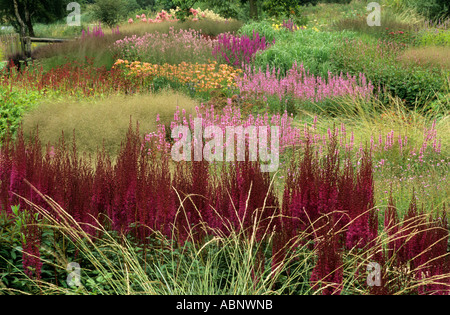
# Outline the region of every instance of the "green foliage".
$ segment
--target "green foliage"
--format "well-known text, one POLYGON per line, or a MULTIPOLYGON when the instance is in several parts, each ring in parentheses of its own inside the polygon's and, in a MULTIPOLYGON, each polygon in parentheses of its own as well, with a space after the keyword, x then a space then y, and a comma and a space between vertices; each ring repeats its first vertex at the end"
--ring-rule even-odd
POLYGON ((416 33, 412 24, 396 20, 398 18, 389 11, 385 12, 383 12, 382 27, 372 27, 368 25, 366 19, 367 15, 359 13, 354 16, 350 16, 342 18, 334 22, 332 26, 334 30, 340 31, 345 30, 355 31, 362 35, 367 35, 376 39, 387 39, 393 41, 407 43, 413 43, 416 37, 416 33))
POLYGON ((35 106, 40 98, 40 94, 37 92, 27 91, 29 92, 14 89, 10 92, 9 88, 0 87, 0 142, 6 135, 9 129, 12 134, 14 134, 18 127, 21 121, 23 114, 35 106))
POLYGON ((180 9, 176 12, 176 17, 182 22, 187 21, 185 20, 192 16, 192 14, 189 10, 194 7, 195 0, 173 0, 174 5, 180 9))
POLYGON ((430 46, 434 45, 439 46, 450 46, 450 30, 440 29, 426 29, 428 30, 424 30, 419 33, 419 41, 420 45, 425 46, 430 46))
POLYGON ((333 3, 344 4, 348 4, 353 0, 319 0, 320 3, 333 3))
POLYGON ((316 5, 318 2, 318 0, 265 0, 263 4, 263 9, 270 15, 268 16, 283 17, 298 16, 301 11, 301 6, 310 5, 316 5))
MULTIPOLYGON (((19 15, 26 25, 28 34, 33 35, 33 23, 51 23, 61 19, 67 15, 66 6, 72 0, 35 0, 31 1, 25 0, 16 0, 18 5, 19 15)), ((14 4, 13 0, 0 0, 0 18, 12 25, 19 34, 20 25, 14 11, 14 4)))
POLYGON ((97 0, 93 9, 93 14, 97 19, 111 28, 117 25, 125 15, 127 11, 127 5, 128 3, 124 0, 97 0))
POLYGON ((253 36, 253 31, 259 33, 260 37, 264 36, 266 40, 266 41, 270 42, 274 41, 276 37, 279 38, 279 36, 288 35, 288 34, 278 32, 273 28, 271 23, 267 21, 262 21, 260 22, 252 22, 244 24, 239 30, 239 34, 243 35, 252 36, 253 36))
POLYGON ((403 5, 414 9, 421 14, 430 19, 435 20, 441 19, 443 18, 450 17, 450 3, 446 0, 429 0, 425 1, 421 0, 404 0, 403 5))
POLYGON ((245 8, 241 2, 242 1, 236 0, 225 1, 221 0, 203 0, 196 3, 196 8, 197 6, 203 9, 209 9, 222 16, 226 18, 230 18, 246 20, 249 18, 246 15, 245 8))
POLYGON ((254 65, 265 69, 268 65, 272 68, 280 69, 283 73, 292 68, 293 62, 303 63, 304 67, 312 74, 324 77, 328 77, 328 71, 332 69, 330 58, 330 54, 340 42, 347 38, 355 38, 355 33, 350 31, 334 32, 320 32, 312 29, 300 30, 292 32, 286 29, 274 30, 268 22, 262 22, 260 23, 252 23, 241 28, 240 32, 249 36, 252 34, 252 29, 264 36, 270 42, 275 38, 275 42, 272 46, 256 55, 254 65))
POLYGON ((360 40, 351 40, 339 45, 336 50, 332 51, 331 60, 335 72, 349 73, 355 75, 359 73, 364 73, 369 80, 382 91, 387 92, 406 101, 410 108, 421 107, 435 98, 436 93, 440 91, 445 83, 445 76, 437 69, 432 69, 399 63, 397 59, 404 46, 386 41, 380 41, 376 44, 370 44, 364 43, 360 40))
POLYGON ((148 9, 153 10, 156 2, 155 0, 136 0, 137 4, 143 9, 148 9))

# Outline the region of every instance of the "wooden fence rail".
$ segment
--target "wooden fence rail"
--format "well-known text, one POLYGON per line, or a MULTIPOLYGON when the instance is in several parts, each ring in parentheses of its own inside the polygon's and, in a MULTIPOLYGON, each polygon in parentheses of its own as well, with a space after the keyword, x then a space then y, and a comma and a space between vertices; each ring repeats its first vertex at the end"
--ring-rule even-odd
POLYGON ((30 57, 31 55, 31 44, 32 42, 49 43, 55 43, 67 41, 71 40, 69 39, 65 39, 45 38, 39 38, 26 36, 23 40, 24 41, 23 46, 24 48, 24 52, 25 56, 30 57))

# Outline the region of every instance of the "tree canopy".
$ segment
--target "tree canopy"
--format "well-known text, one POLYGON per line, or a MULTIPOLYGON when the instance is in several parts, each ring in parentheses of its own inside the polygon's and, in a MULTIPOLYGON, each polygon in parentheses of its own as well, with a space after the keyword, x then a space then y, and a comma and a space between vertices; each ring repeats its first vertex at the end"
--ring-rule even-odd
POLYGON ((67 15, 69 11, 66 11, 67 5, 72 0, 0 0, 0 17, 3 21, 12 25, 18 33, 21 33, 21 19, 25 25, 25 34, 32 36, 34 36, 33 23, 49 23, 61 19, 67 15), (17 5, 17 12, 14 10, 17 5))

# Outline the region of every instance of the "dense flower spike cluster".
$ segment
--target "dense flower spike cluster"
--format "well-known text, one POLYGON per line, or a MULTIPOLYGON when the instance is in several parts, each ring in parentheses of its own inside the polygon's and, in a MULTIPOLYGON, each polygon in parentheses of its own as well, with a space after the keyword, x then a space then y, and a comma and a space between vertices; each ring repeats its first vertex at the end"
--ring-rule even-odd
POLYGON ((246 95, 258 98, 262 97, 265 102, 268 96, 274 96, 278 97, 280 101, 291 95, 295 98, 301 100, 309 100, 314 102, 318 102, 328 98, 347 96, 354 98, 365 98, 373 95, 373 85, 367 81, 363 73, 359 76, 343 75, 339 75, 333 76, 330 72, 327 79, 310 75, 304 68, 302 64, 295 63, 284 77, 280 78, 280 70, 272 69, 268 67, 265 71, 247 66, 242 77, 237 78, 237 84, 240 92, 246 95))
MULTIPOLYGON (((157 55, 159 56, 173 52, 183 53, 186 57, 188 52, 193 57, 197 55, 207 54, 209 57, 216 41, 202 37, 200 32, 192 29, 186 30, 181 29, 175 32, 174 27, 170 27, 169 33, 161 33, 157 32, 147 33, 142 36, 127 36, 115 42, 113 49, 118 54, 119 58, 134 61, 156 62, 151 56, 157 55)), ((194 58, 190 58, 190 60, 197 60, 194 58)))
MULTIPOLYGON (((89 25, 87 29, 87 30, 82 29, 81 39, 84 39, 90 37, 104 37, 104 33, 100 23, 99 22, 98 26, 94 26, 92 31, 90 31, 89 25)), ((119 27, 118 25, 117 27, 112 29, 112 34, 120 35, 119 27)))
MULTIPOLYGON (((132 233, 144 242, 154 229, 183 243, 189 238, 199 242, 215 229, 226 235, 234 230, 240 230, 259 241, 274 233, 272 267, 277 268, 291 254, 288 249, 298 235, 306 233, 318 257, 310 279, 312 289, 325 294, 339 294, 343 288, 343 261, 346 250, 373 250, 378 253, 380 235, 378 225, 379 219, 374 203, 371 154, 364 149, 360 154, 359 165, 352 161, 351 150, 347 150, 347 158, 340 159, 338 129, 329 133, 324 155, 320 154, 314 142, 315 135, 304 129, 302 150, 294 154, 288 170, 281 207, 272 186, 270 174, 261 172, 259 162, 241 161, 226 163, 215 163, 204 160, 191 162, 181 161, 171 166, 170 144, 167 140, 165 126, 160 124, 158 131, 141 139, 138 129, 130 128, 115 165, 105 153, 99 151, 96 168, 92 168, 85 158, 78 157, 75 145, 71 149, 63 142, 43 153, 39 141, 25 142, 21 131, 13 144, 8 138, 0 149, 0 207, 11 215, 11 205, 20 205, 20 209, 29 209, 24 201, 16 196, 14 192, 43 207, 48 207, 40 196, 26 184, 25 179, 43 193, 50 196, 82 225, 88 233, 95 233, 96 218, 100 219, 106 214, 112 221, 112 228, 122 233, 132 233)), ((424 217, 413 201, 406 216, 401 219, 392 201, 385 214, 384 227, 387 236, 386 251, 377 261, 388 261, 395 268, 394 272, 412 270, 406 275, 418 283, 417 293, 447 294, 449 288, 447 244, 449 234, 445 210, 437 217, 424 217)), ((196 116, 201 117, 204 125, 217 124, 221 127, 249 124, 278 125, 281 129, 290 127, 289 117, 263 116, 244 119, 236 108, 229 106, 218 116, 213 109, 199 108, 196 116)), ((24 256, 24 264, 39 271, 38 253, 39 231, 29 230, 25 250, 33 255, 24 256)), ((194 117, 176 111, 171 129, 180 124, 191 126, 194 117)))
POLYGON ((231 34, 220 34, 217 39, 217 43, 213 50, 213 55, 217 60, 220 56, 226 63, 235 66, 240 67, 244 64, 249 64, 252 60, 257 51, 264 50, 269 47, 269 45, 264 36, 260 37, 259 33, 254 31, 251 39, 248 35, 238 36, 231 34))

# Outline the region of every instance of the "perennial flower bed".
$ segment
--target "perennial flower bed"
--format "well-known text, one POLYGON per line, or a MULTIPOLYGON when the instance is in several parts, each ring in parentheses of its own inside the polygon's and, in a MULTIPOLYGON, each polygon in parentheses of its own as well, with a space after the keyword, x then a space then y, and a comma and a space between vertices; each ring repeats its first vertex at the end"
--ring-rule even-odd
POLYGON ((138 14, 110 32, 103 32, 100 24, 80 31, 82 37, 68 45, 46 47, 35 64, 2 71, 0 79, 0 228, 0 290, 42 292, 43 288, 66 293, 116 292, 176 293, 351 294, 450 294, 450 238, 448 216, 446 174, 449 168, 447 124, 445 73, 442 68, 416 69, 403 62, 414 36, 419 44, 445 45, 448 30, 417 32, 383 28, 382 40, 361 35, 361 29, 333 31, 301 19, 249 22, 239 29, 229 26, 229 20, 211 11, 185 7, 153 14, 138 14), (41 143, 53 122, 45 119, 60 110, 56 129, 63 127, 64 119, 83 122, 84 135, 73 131, 73 142, 69 145, 65 128, 58 143, 41 143), (66 262, 77 261, 83 270, 83 287, 74 288, 67 280, 66 262), (132 109, 127 137, 119 139, 117 116, 124 116, 124 107, 132 109), (28 110, 41 114, 29 119, 27 128, 39 120, 35 134, 25 135, 19 121, 28 110), (87 137, 98 150, 92 156, 80 151, 87 137), (87 125, 110 137, 99 144, 87 125), (412 105, 426 106, 440 112, 412 110, 412 105), (68 98, 72 102, 44 104, 38 102, 68 98), (112 153, 106 149, 122 140, 119 152, 112 153), (368 277, 369 268, 379 266, 376 278, 368 277), (157 123, 140 124, 144 117, 157 123), (439 94, 439 104, 430 96, 439 94))
POLYGON ((148 63, 144 62, 134 61, 130 63, 126 60, 118 59, 114 65, 115 68, 121 68, 125 70, 126 75, 140 79, 146 82, 151 82, 157 76, 167 78, 189 86, 200 92, 205 92, 216 89, 228 88, 232 88, 236 87, 235 78, 243 71, 224 64, 217 64, 217 62, 212 62, 208 64, 195 64, 184 62, 177 65, 164 64, 162 65, 148 63))

